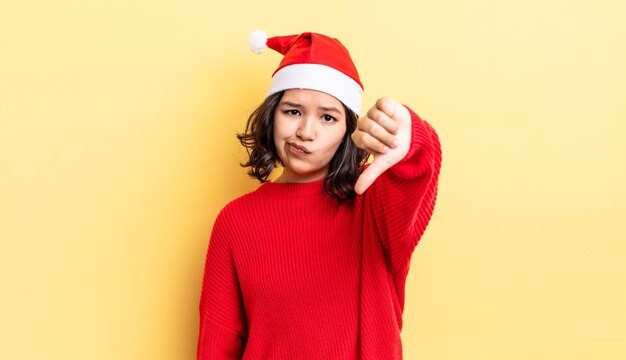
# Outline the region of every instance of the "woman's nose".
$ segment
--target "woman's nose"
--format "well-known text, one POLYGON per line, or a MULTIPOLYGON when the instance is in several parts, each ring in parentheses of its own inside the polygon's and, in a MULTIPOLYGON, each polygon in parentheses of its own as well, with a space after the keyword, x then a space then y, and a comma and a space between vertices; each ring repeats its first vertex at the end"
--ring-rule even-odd
POLYGON ((301 122, 300 123, 298 128, 296 134, 300 139, 305 140, 313 140, 315 137, 314 121, 315 120, 310 117, 303 117, 301 122))

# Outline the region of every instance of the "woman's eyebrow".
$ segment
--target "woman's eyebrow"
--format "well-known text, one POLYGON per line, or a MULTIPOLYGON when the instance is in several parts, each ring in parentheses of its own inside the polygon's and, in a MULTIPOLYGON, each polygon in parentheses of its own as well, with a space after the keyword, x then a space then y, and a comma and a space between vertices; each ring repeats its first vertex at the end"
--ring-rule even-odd
POLYGON ((341 112, 338 108, 334 107, 327 107, 321 106, 318 108, 328 112, 334 112, 340 114, 341 114, 341 112))
POLYGON ((290 101, 283 101, 278 105, 287 105, 292 107, 301 108, 302 106, 301 104, 289 102, 290 101))
MULTIPOLYGON (((338 114, 342 114, 340 110, 338 108, 331 106, 330 107, 324 106, 319 106, 318 109, 329 112, 334 112, 338 114)), ((284 105, 296 108, 301 108, 304 106, 303 105, 296 103, 295 103, 288 101, 282 101, 279 103, 279 107, 280 106, 284 105)))

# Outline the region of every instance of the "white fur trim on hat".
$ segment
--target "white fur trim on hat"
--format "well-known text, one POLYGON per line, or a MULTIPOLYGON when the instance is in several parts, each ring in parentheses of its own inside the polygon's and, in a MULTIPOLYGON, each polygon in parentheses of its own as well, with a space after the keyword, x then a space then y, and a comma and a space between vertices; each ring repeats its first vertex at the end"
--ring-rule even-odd
POLYGON ((268 91, 267 96, 283 90, 292 89, 310 89, 324 92, 333 96, 339 100, 359 116, 361 112, 363 90, 357 82, 343 73, 331 67, 325 65, 304 63, 285 66, 274 74, 268 91))

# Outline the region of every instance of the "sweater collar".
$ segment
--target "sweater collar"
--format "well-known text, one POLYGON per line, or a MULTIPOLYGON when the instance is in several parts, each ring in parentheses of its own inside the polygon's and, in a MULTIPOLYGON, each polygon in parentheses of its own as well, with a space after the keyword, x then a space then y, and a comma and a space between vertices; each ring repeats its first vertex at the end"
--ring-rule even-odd
POLYGON ((293 197, 309 195, 317 195, 325 193, 324 186, 324 179, 303 183, 284 183, 268 182, 262 183, 257 190, 265 193, 278 196, 293 197))

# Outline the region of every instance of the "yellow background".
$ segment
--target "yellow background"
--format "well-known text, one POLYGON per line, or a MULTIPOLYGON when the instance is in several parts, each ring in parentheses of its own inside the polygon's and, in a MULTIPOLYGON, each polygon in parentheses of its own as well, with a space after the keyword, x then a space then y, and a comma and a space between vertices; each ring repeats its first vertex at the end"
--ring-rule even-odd
POLYGON ((350 50, 365 85, 365 105, 384 95, 409 105, 438 130, 443 148, 440 193, 433 220, 414 255, 408 281, 402 336, 406 359, 626 359, 626 1, 599 1, 355 1, 241 1, 0 0, 0 359, 192 359, 195 355, 199 294, 208 236, 216 213, 231 199, 258 186, 237 163, 246 157, 234 134, 243 129, 247 115, 261 100, 280 56, 271 50, 257 57, 247 49, 247 35, 257 27, 273 36, 314 30, 339 38, 350 50))

